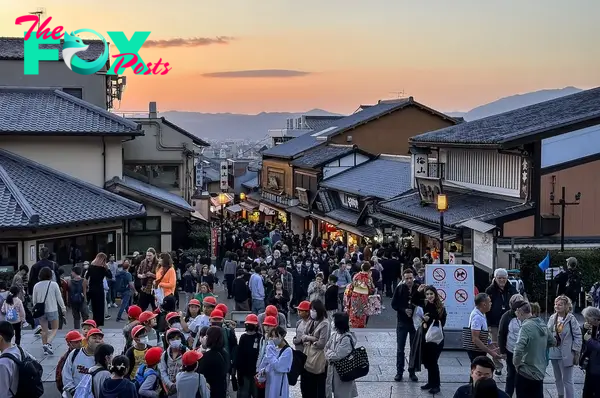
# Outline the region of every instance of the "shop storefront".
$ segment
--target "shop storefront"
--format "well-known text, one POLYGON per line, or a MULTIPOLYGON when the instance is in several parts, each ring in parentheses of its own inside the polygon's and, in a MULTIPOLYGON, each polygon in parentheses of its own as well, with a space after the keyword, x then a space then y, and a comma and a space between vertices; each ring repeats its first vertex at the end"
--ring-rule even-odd
POLYGON ((305 233, 312 233, 313 224, 312 223, 309 212, 298 206, 292 206, 287 209, 290 216, 290 226, 293 233, 299 235, 305 233))
POLYGON ((254 204, 248 201, 243 201, 238 204, 242 210, 241 214, 241 218, 253 222, 260 222, 260 213, 258 210, 258 205, 254 205, 254 204))

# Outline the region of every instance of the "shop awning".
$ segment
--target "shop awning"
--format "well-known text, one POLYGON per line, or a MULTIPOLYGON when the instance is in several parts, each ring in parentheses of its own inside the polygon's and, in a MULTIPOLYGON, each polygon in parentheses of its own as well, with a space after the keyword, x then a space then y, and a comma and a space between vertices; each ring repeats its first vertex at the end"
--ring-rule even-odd
POLYGON ((268 216, 272 216, 276 214, 277 212, 276 210, 272 208, 261 203, 259 206, 259 211, 263 213, 268 216))
POLYGON ((248 211, 254 211, 259 207, 251 203, 249 203, 245 201, 241 202, 238 204, 244 209, 248 211))
POLYGON ((337 228, 345 231, 355 235, 366 237, 374 237, 377 233, 376 229, 372 227, 368 226, 352 226, 344 223, 340 223, 337 228))
POLYGON ((334 226, 336 226, 340 224, 340 221, 338 221, 329 217, 313 213, 312 212, 312 217, 318 220, 323 221, 334 226))
POLYGON ((304 210, 298 206, 291 206, 286 210, 292 214, 305 218, 306 218, 310 217, 310 213, 305 210, 304 210))
MULTIPOLYGON (((219 202, 219 197, 217 196, 215 197, 211 197, 211 205, 215 207, 220 208, 221 204, 219 202)), ((227 193, 223 194, 227 197, 227 204, 233 201, 233 195, 227 193)))
MULTIPOLYGON (((402 219, 397 218, 386 214, 380 213, 373 213, 371 217, 400 227, 411 231, 429 236, 438 239, 440 238, 439 231, 433 228, 427 227, 402 219)), ((454 233, 444 233, 444 241, 454 241, 458 236, 454 233)))
POLYGON ((241 206, 239 204, 235 204, 228 207, 226 207, 226 210, 230 212, 235 214, 241 212, 242 210, 241 206))
POLYGON ((481 233, 486 233, 496 228, 496 226, 491 224, 487 223, 474 219, 471 219, 458 225, 459 226, 465 228, 472 229, 481 233))

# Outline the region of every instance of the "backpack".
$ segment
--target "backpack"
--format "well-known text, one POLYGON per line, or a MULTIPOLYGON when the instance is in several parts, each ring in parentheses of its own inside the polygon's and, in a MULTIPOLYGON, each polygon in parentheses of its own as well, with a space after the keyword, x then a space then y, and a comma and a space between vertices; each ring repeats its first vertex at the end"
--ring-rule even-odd
POLYGON ((136 391, 138 391, 148 376, 152 375, 156 375, 157 377, 156 381, 156 385, 152 388, 155 389, 158 387, 159 378, 158 373, 153 369, 149 368, 148 369, 146 364, 142 364, 138 369, 134 378, 134 383, 136 387, 136 391))
POLYGON ((19 378, 17 391, 11 391, 14 398, 40 398, 44 393, 44 388, 42 380, 43 370, 42 366, 32 357, 26 354, 21 347, 18 347, 22 359, 20 360, 16 358, 13 354, 7 353, 3 353, 0 358, 7 358, 13 361, 17 366, 19 378))
POLYGON ((79 304, 83 303, 84 299, 83 290, 83 278, 78 280, 70 280, 69 285, 69 300, 71 304, 79 304))
POLYGON ((299 377, 301 373, 304 368, 307 356, 302 352, 294 349, 288 345, 282 349, 279 353, 278 358, 282 355, 285 350, 289 348, 292 352, 293 356, 292 365, 289 372, 287 373, 288 383, 289 385, 294 386, 296 385, 299 377))
POLYGON ((122 271, 116 273, 115 280, 116 289, 117 293, 123 293, 129 289, 129 282, 126 273, 129 271, 122 271))
POLYGON ((16 323, 19 319, 19 315, 17 310, 14 305, 11 305, 5 302, 2 306, 4 310, 5 317, 5 321, 9 322, 10 323, 16 323))
POLYGON ((59 392, 62 393, 64 389, 64 385, 62 379, 62 370, 66 361, 67 358, 72 350, 68 350, 59 360, 56 369, 55 376, 55 380, 56 386, 59 392))
POLYGON ((93 376, 102 370, 102 368, 98 368, 92 372, 84 375, 77 386, 73 395, 73 398, 95 398, 93 387, 93 376))

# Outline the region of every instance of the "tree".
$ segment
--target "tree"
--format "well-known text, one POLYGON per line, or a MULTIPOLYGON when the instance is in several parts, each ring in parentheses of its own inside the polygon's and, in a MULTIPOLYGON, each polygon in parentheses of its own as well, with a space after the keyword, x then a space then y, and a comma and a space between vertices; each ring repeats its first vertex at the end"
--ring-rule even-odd
POLYGON ((190 259, 195 259, 199 256, 204 257, 208 255, 210 248, 210 239, 211 233, 209 224, 204 222, 194 221, 189 223, 189 231, 188 236, 192 247, 184 251, 185 256, 190 259))

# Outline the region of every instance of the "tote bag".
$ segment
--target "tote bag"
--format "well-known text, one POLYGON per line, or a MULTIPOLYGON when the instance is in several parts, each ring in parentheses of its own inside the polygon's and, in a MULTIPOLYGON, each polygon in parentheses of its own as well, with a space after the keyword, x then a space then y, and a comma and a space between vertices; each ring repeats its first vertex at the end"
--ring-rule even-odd
POLYGON ((369 363, 367 351, 364 347, 355 347, 353 339, 349 336, 352 348, 351 353, 346 357, 332 363, 342 382, 349 382, 365 376, 369 373, 369 363))
POLYGON ((304 367, 307 371, 313 374, 321 374, 325 372, 326 368, 326 359, 324 350, 315 348, 312 343, 304 347, 304 353, 307 358, 304 367))
MULTIPOLYGON (((480 352, 480 348, 475 345, 472 340, 472 332, 470 322, 468 327, 463 328, 462 333, 462 346, 464 350, 471 351, 480 352)), ((485 330, 481 330, 479 335, 479 339, 484 345, 488 346, 489 335, 489 331, 485 330)))
POLYGON ((435 325, 435 322, 429 329, 426 334, 425 339, 426 343, 432 343, 439 344, 444 340, 444 336, 442 326, 440 325, 435 325))

